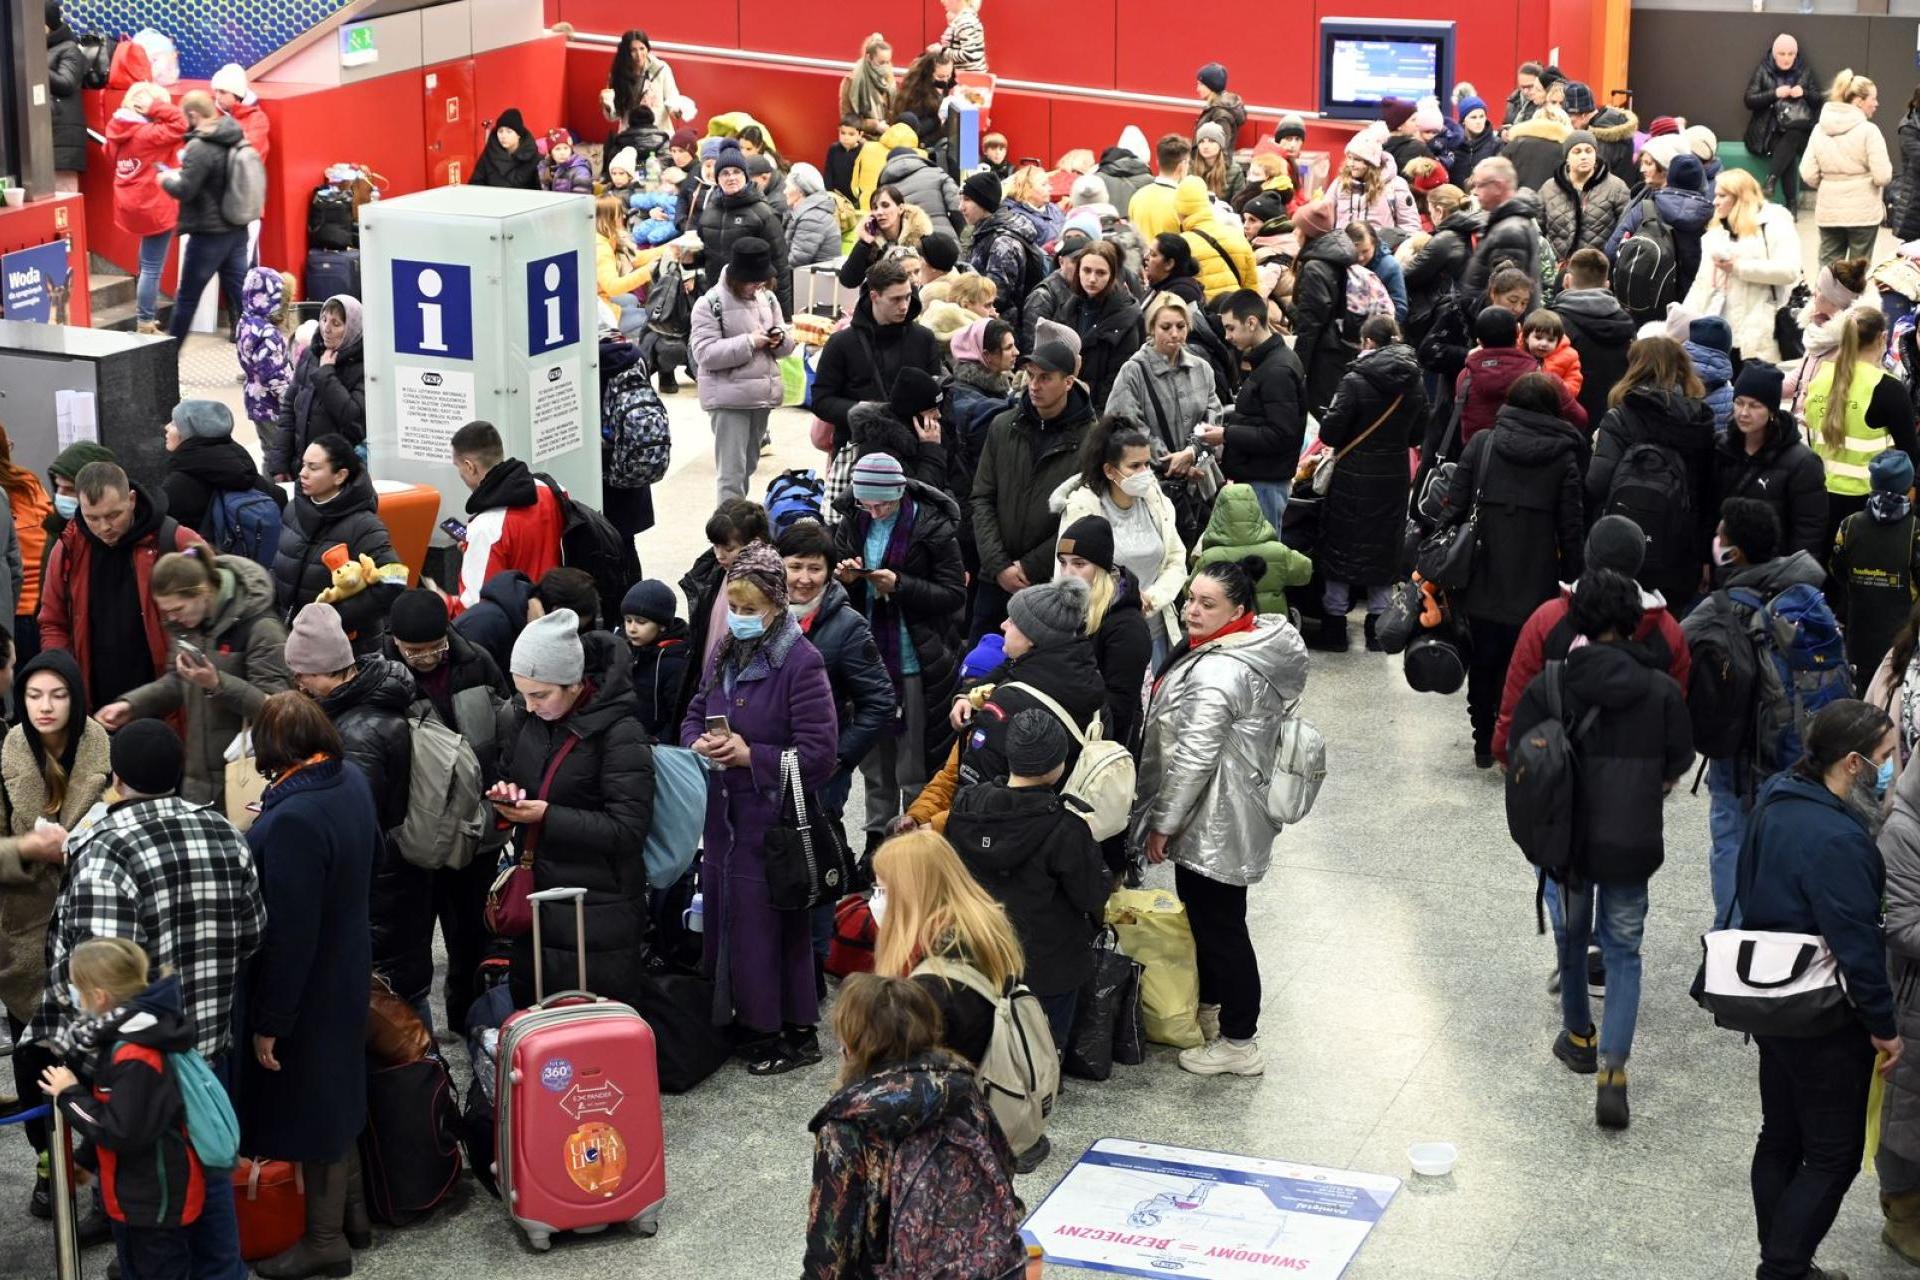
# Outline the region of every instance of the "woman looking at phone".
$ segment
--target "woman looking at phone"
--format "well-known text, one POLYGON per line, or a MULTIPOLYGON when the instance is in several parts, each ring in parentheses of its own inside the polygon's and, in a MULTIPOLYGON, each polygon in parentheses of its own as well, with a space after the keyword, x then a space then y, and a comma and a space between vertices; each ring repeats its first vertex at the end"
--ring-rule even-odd
POLYGON ((194 544, 184 551, 163 555, 154 566, 151 589, 163 623, 175 639, 172 670, 100 709, 97 719, 110 730, 134 720, 185 714, 185 770, 180 794, 189 802, 219 805, 224 802, 225 750, 246 723, 257 718, 268 696, 292 688, 283 652, 288 635, 276 608, 274 584, 266 571, 248 557, 214 554, 205 544, 194 544))

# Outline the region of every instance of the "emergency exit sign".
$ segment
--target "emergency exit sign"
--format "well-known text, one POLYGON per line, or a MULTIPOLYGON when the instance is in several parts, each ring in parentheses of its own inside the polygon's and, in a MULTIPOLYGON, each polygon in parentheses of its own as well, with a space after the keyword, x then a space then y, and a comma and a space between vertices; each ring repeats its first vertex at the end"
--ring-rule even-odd
POLYGON ((340 58, 342 67, 354 67, 374 63, 378 57, 373 26, 366 24, 344 26, 340 33, 340 58))

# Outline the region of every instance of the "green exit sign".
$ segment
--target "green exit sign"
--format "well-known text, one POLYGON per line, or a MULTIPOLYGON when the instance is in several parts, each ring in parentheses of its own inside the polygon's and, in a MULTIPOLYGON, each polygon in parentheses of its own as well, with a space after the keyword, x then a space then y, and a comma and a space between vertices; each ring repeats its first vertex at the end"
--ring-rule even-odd
POLYGON ((367 24, 345 26, 340 33, 340 53, 342 65, 350 67, 365 65, 378 61, 374 27, 367 24))

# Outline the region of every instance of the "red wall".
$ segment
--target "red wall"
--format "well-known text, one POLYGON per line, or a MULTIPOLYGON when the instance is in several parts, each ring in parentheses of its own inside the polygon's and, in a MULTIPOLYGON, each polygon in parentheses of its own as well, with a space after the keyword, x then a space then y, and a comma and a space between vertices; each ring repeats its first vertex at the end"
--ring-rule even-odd
MULTIPOLYGON (((310 196, 331 163, 348 162, 363 165, 388 180, 383 195, 400 195, 423 189, 427 170, 424 77, 437 69, 429 66, 333 88, 267 83, 255 85, 273 126, 267 161, 269 193, 261 234, 261 262, 303 275, 306 256, 306 217, 310 196)), ((475 55, 473 129, 511 105, 520 107, 530 126, 542 131, 561 119, 567 58, 564 39, 554 37, 475 55)), ((132 273, 137 263, 137 242, 113 225, 112 203, 102 179, 111 171, 103 152, 96 146, 89 168, 87 226, 92 249, 132 273)), ((95 128, 102 128, 120 93, 88 91, 88 110, 95 128)), ((175 100, 193 84, 175 86, 175 100)))
MULTIPOLYGON (((986 0, 983 11, 991 66, 1000 76, 1053 84, 1192 97, 1197 67, 1216 59, 1229 66, 1231 88, 1253 103, 1303 109, 1316 102, 1318 20, 1333 17, 1435 18, 1431 0, 1313 0, 1313 4, 1275 5, 1269 0, 1213 0, 1193 20, 1170 20, 1164 7, 1141 0, 1047 0, 1043 22, 1020 0, 986 0)), ((550 17, 566 20, 580 33, 616 34, 638 21, 654 40, 804 55, 852 62, 865 35, 877 29, 893 40, 896 63, 904 67, 945 25, 938 0, 869 0, 861 5, 794 4, 789 0, 727 0, 651 9, 642 21, 628 0, 547 0, 550 17)), ((1591 13, 1595 0, 1485 0, 1448 14, 1457 25, 1456 80, 1470 80, 1496 108, 1512 88, 1516 65, 1560 45, 1563 69, 1576 79, 1589 76, 1591 13)), ((770 125, 783 152, 816 161, 832 140, 837 73, 755 67, 749 80, 738 69, 685 54, 668 54, 683 92, 694 98, 703 118, 730 109, 746 110, 770 125)), ((993 124, 1008 134, 1014 155, 1041 154, 1050 163, 1069 148, 1110 146, 1127 123, 1137 123, 1149 134, 1191 127, 1193 112, 1145 109, 1053 95, 1002 93, 993 124)), ((594 99, 612 55, 606 47, 580 46, 568 51, 568 118, 589 137, 604 136, 594 99)), ((1313 129, 1310 146, 1341 146, 1349 128, 1313 129)), ((1270 133, 1270 117, 1257 120, 1240 141, 1270 133)))
POLYGON ((0 206, 0 255, 47 244, 62 238, 69 239, 68 261, 72 288, 68 300, 70 325, 85 327, 91 324, 90 299, 88 288, 88 228, 80 198, 70 193, 27 203, 18 209, 0 206))

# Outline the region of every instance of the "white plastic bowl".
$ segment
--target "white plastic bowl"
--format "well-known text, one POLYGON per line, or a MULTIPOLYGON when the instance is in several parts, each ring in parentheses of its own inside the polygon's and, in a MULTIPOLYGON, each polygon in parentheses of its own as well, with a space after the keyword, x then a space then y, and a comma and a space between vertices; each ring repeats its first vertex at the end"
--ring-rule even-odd
POLYGON ((1408 1149, 1408 1157, 1415 1173, 1426 1176, 1435 1177, 1445 1176, 1451 1172, 1458 1158, 1457 1148, 1452 1143, 1440 1142, 1413 1143, 1408 1149))

